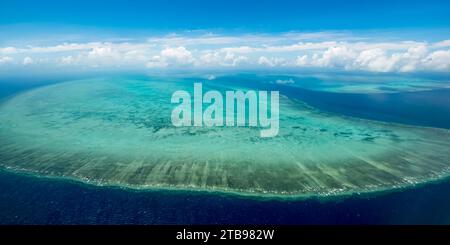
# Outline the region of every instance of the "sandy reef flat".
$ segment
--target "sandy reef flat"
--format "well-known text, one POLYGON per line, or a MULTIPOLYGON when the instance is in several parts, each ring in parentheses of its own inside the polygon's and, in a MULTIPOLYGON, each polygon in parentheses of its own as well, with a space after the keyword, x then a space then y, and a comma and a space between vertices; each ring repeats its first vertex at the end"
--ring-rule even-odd
POLYGON ((172 92, 181 89, 189 90, 193 83, 160 81, 156 79, 143 80, 123 79, 95 79, 60 83, 26 91, 0 104, 0 165, 6 168, 45 175, 71 178, 98 185, 115 185, 141 189, 152 188, 181 188, 220 191, 272 196, 334 195, 382 190, 408 186, 445 177, 450 173, 450 130, 411 126, 352 118, 324 112, 311 107, 302 102, 284 96, 280 97, 280 134, 273 138, 260 138, 258 128, 238 127, 173 127, 169 117, 173 106, 170 102, 172 92))

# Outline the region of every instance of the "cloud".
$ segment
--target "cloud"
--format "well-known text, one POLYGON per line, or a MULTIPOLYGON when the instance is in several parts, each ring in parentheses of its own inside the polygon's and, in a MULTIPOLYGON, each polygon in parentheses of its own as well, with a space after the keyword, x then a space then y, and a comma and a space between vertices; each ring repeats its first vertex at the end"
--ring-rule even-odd
POLYGON ((161 50, 159 55, 154 55, 147 61, 146 66, 149 68, 159 68, 171 66, 183 66, 188 65, 194 63, 195 60, 191 52, 184 47, 180 46, 175 48, 169 47, 165 48, 161 50))
POLYGON ((29 65, 34 64, 34 60, 33 59, 29 57, 26 57, 24 58, 22 63, 24 64, 22 65, 29 65))
MULTIPOLYGON (((355 48, 348 45, 337 46, 331 47, 322 52, 315 52, 310 58, 308 55, 298 56, 297 57, 295 65, 301 67, 319 67, 332 68, 344 70, 359 70, 375 72, 411 72, 431 69, 423 60, 429 52, 429 49, 423 44, 419 44, 416 46, 412 46, 407 49, 408 50, 393 52, 389 49, 383 49, 376 45, 365 46, 371 49, 360 49, 359 47, 355 48)), ((449 63, 442 59, 438 59, 437 63, 442 64, 449 63)), ((445 71, 444 66, 440 66, 442 71, 445 71)))
POLYGON ((230 64, 232 66, 236 66, 248 60, 248 58, 244 56, 240 55, 241 56, 237 56, 233 53, 229 52, 227 52, 224 58, 224 62, 227 64, 230 64))
POLYGON ((91 51, 89 51, 88 56, 88 57, 93 58, 102 58, 106 57, 109 58, 113 58, 118 56, 118 54, 112 47, 108 45, 109 46, 99 46, 93 47, 91 51))
POLYGON ((0 48, 0 54, 14 54, 18 52, 17 48, 13 47, 3 47, 5 48, 0 48))
POLYGON ((308 66, 309 60, 308 62, 308 57, 307 55, 303 55, 301 56, 297 56, 296 63, 295 62, 296 66, 308 66))
POLYGON ((235 55, 233 52, 229 51, 219 50, 220 51, 207 52, 201 55, 195 65, 198 67, 235 67, 245 63, 248 61, 248 57, 247 57, 243 55, 235 55))
POLYGON ((334 46, 330 47, 320 55, 314 55, 311 64, 318 67, 338 68, 351 69, 352 61, 356 58, 357 54, 354 50, 345 46, 334 46))
POLYGON ((148 68, 160 68, 167 67, 168 65, 159 55, 155 55, 147 61, 146 66, 148 68))
POLYGON ((246 46, 240 46, 238 47, 231 47, 223 48, 220 50, 224 52, 237 53, 249 53, 261 50, 261 48, 258 48, 246 46))
POLYGON ((176 48, 165 48, 165 49, 161 51, 161 57, 166 60, 170 61, 174 61, 177 63, 192 63, 193 61, 192 53, 184 47, 180 46, 176 48))
POLYGON ((260 65, 272 67, 279 66, 283 66, 286 61, 284 58, 272 57, 269 58, 264 56, 261 56, 258 60, 258 64, 260 65))
POLYGON ((450 68, 450 50, 441 50, 430 53, 423 61, 425 65, 429 70, 448 71, 450 68))
POLYGON ((449 40, 444 40, 436 43, 432 46, 439 48, 444 47, 449 47, 450 45, 450 38, 449 40))
POLYGON ((197 69, 245 68, 262 69, 269 67, 273 69, 283 68, 302 69, 318 68, 345 71, 391 72, 414 72, 425 71, 430 72, 441 71, 450 72, 449 57, 450 38, 434 42, 408 40, 378 41, 374 36, 370 39, 344 33, 331 33, 323 32, 319 33, 250 34, 228 35, 208 34, 204 35, 171 35, 138 39, 120 39, 113 41, 94 40, 86 42, 68 42, 52 45, 32 45, 0 47, 0 64, 9 64, 15 66, 25 67, 31 64, 36 67, 43 66, 54 66, 60 69, 77 68, 83 67, 87 69, 106 68, 115 68, 166 69, 179 67, 197 69), (23 62, 12 62, 15 60, 23 62))
POLYGON ((12 63, 14 59, 10 57, 6 56, 4 57, 0 57, 0 65, 5 64, 12 63))
POLYGON ((61 57, 60 62, 61 64, 68 65, 76 64, 78 60, 77 58, 71 55, 67 56, 65 56, 61 57))
POLYGON ((261 56, 258 61, 258 64, 263 65, 270 66, 272 67, 276 65, 268 58, 264 56, 261 56))

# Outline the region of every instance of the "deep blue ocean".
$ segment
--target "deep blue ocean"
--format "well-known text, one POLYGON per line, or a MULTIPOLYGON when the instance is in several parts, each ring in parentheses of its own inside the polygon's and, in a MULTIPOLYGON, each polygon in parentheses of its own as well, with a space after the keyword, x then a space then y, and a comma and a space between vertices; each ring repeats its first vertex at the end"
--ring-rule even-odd
MULTIPOLYGON (((0 224, 7 224, 450 224, 450 180, 444 180, 397 191, 324 199, 313 198, 305 200, 294 200, 260 199, 220 193, 210 193, 191 191, 138 191, 109 187, 98 187, 68 180, 40 177, 0 170, 0 224)), ((298 88, 280 87, 280 92, 289 96, 294 96, 319 109, 340 114, 371 119, 417 125, 446 128, 450 128, 450 89, 416 92, 407 92, 387 94, 352 94, 321 92, 298 88)), ((35 83, 22 83, 3 81, 0 84, 0 99, 4 99, 16 93, 40 85, 35 83)))

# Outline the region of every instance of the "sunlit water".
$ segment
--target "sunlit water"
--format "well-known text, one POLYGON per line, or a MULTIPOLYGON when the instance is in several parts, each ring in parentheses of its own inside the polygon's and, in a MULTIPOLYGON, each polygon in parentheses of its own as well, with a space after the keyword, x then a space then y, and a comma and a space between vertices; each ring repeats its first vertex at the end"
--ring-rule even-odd
MULTIPOLYGON (((263 197, 250 198, 228 192, 211 193, 200 191, 152 190, 154 189, 136 190, 99 186, 71 180, 67 178, 42 178, 40 174, 22 174, 15 171, 0 171, 0 223, 5 224, 224 224, 337 224, 433 224, 450 222, 450 196, 445 194, 450 192, 450 183, 447 178, 440 181, 426 182, 422 185, 408 184, 408 188, 397 188, 392 191, 372 192, 363 195, 355 194, 334 196, 330 199, 312 195, 307 199, 290 199, 274 200, 263 197)), ((303 78, 292 84, 279 85, 272 82, 278 79, 290 79, 283 76, 241 76, 219 77, 207 84, 224 84, 228 87, 253 85, 266 82, 260 89, 267 90, 274 88, 290 98, 306 102, 328 115, 344 115, 381 121, 430 127, 450 128, 450 90, 436 89, 411 92, 402 90, 386 93, 332 93, 324 92, 322 80, 303 78)), ((32 89, 48 81, 52 82, 68 80, 72 78, 56 79, 33 78, 25 80, 15 79, 0 82, 0 95, 2 99, 15 93, 32 89)), ((354 82, 363 82, 371 77, 365 77, 354 82)), ((381 82, 379 86, 389 79, 377 78, 381 82)), ((339 88, 332 82, 326 82, 332 87, 339 88)), ((204 81, 199 77, 194 81, 204 81)))
MULTIPOLYGON (((413 126, 354 118, 323 111, 310 106, 290 94, 282 94, 280 104, 280 131, 278 136, 273 138, 259 138, 259 128, 235 127, 186 127, 176 128, 171 125, 170 114, 174 105, 170 104, 171 94, 178 89, 192 90, 193 79, 157 79, 102 78, 60 83, 26 91, 4 102, 0 108, 0 151, 1 165, 9 169, 49 176, 70 178, 93 184, 120 186, 142 189, 184 189, 229 192, 248 195, 289 197, 294 196, 335 195, 386 190, 409 186, 446 177, 450 170, 449 153, 450 145, 448 129, 413 126)), ((234 86, 212 82, 204 84, 204 90, 213 89, 223 90, 253 88, 249 85, 234 86)))

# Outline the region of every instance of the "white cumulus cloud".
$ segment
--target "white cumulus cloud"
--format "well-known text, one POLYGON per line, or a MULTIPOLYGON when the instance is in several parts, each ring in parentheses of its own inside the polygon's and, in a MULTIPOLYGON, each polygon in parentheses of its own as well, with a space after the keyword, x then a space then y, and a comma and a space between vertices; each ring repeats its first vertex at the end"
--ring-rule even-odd
POLYGON ((203 68, 214 69, 226 68, 231 69, 237 68, 264 69, 268 67, 272 69, 284 68, 299 69, 328 69, 344 71, 397 72, 450 72, 449 56, 450 38, 434 42, 412 40, 386 39, 378 41, 377 37, 363 38, 347 33, 329 33, 325 32, 315 33, 294 33, 280 34, 243 34, 235 35, 197 34, 181 35, 173 34, 165 36, 148 37, 141 39, 119 39, 115 41, 95 40, 84 42, 67 42, 50 45, 10 45, 0 48, 0 64, 8 64, 12 66, 20 66, 24 69, 33 63, 33 67, 45 66, 56 66, 60 69, 81 67, 89 69, 104 68, 128 68, 153 69, 186 68, 199 69, 203 68))
POLYGON ((35 61, 31 58, 30 57, 26 57, 24 58, 22 63, 24 64, 22 65, 29 65, 34 64, 35 61))
POLYGON ((11 57, 6 56, 4 57, 0 57, 0 65, 10 63, 12 63, 14 59, 11 57))

